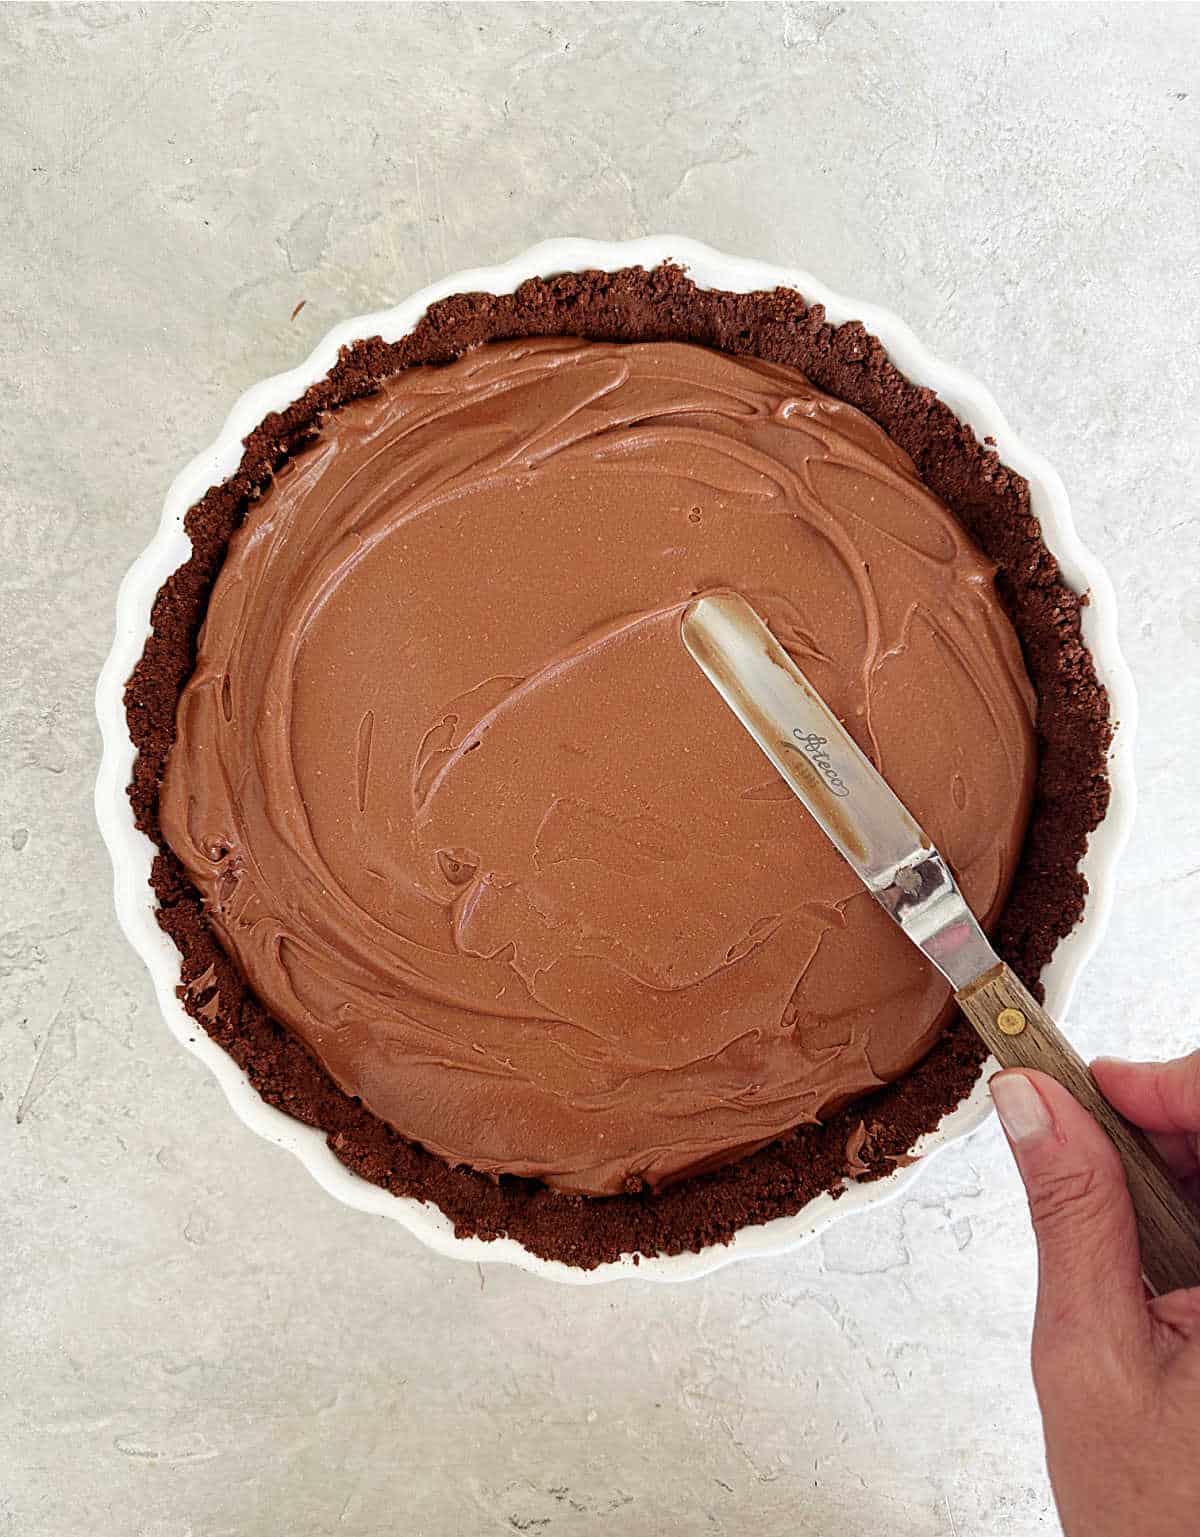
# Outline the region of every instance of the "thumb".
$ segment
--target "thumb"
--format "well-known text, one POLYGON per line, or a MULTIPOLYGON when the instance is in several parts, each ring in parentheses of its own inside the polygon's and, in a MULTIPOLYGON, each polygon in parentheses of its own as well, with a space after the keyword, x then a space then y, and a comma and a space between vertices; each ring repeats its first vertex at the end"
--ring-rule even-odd
POLYGON ((1068 1091, 1051 1078, 1039 1072, 1009 1071, 994 1076, 989 1086, 1025 1186, 1038 1249, 1039 1277, 1034 1350, 1043 1357, 1063 1343, 1072 1355, 1085 1340, 1089 1351, 1116 1355, 1123 1363, 1148 1343, 1150 1328, 1141 1276, 1135 1220, 1119 1157, 1111 1141, 1068 1091))

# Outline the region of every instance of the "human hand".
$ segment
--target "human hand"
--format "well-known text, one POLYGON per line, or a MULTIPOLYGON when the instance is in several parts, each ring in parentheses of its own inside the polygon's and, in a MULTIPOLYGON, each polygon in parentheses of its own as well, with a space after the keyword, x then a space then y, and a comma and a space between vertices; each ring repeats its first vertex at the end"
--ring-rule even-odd
MULTIPOLYGON (((1200 1286, 1149 1299, 1141 1278, 1134 1216, 1116 1149, 1096 1123, 1057 1082, 1038 1072, 1008 1071, 991 1079, 991 1091, 1026 1188, 1038 1248, 1039 1279, 1032 1351, 1034 1381, 1043 1418, 1049 1474, 1066 1537, 1193 1537, 1200 1532, 1200 1286)), ((1104 1095, 1126 1118, 1147 1130, 1193 1194, 1200 1196, 1200 1051, 1172 1063, 1140 1064, 1101 1059, 1093 1064, 1093 1074, 1104 1095)))

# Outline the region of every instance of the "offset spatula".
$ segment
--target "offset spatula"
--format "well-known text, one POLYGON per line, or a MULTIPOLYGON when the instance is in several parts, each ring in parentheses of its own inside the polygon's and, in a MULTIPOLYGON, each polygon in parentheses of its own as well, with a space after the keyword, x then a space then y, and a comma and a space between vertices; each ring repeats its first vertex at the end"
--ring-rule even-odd
POLYGON ((1156 1294, 1200 1284, 1200 1220, 1146 1136, 1119 1116, 1101 1094, 1084 1062, 1009 967, 999 959, 966 903, 944 859, 748 603, 733 593, 697 598, 684 613, 680 629, 686 649, 832 843, 892 919, 952 984, 960 1007, 1003 1068, 1036 1068, 1060 1081, 1103 1127, 1121 1155, 1137 1215, 1144 1275, 1156 1294))

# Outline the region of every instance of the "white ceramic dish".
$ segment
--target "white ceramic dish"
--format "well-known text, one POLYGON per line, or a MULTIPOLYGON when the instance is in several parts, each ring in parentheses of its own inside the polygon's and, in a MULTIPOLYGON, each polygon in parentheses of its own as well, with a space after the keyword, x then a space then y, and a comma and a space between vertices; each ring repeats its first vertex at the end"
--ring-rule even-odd
POLYGON ((126 793, 135 754, 125 721, 121 692, 149 633, 150 606, 161 584, 191 553, 182 523, 187 510, 207 489, 236 470, 245 438, 268 412, 283 409, 329 370, 344 345, 375 334, 390 342, 410 332, 432 301, 463 291, 507 293, 531 277, 589 268, 607 270, 677 260, 700 286, 745 292, 787 286, 824 305, 831 323, 859 320, 883 342, 896 365, 912 380, 931 387, 982 438, 990 433, 1004 462, 1027 478, 1045 539, 1073 590, 1091 595, 1083 614, 1084 636, 1109 694, 1115 728, 1109 762, 1112 789, 1109 813, 1091 837, 1083 866, 1091 889, 1084 918, 1058 948, 1044 975, 1048 1009, 1063 1019, 1079 974, 1102 936, 1112 901, 1116 865, 1135 812, 1132 755, 1136 703, 1131 678, 1119 651, 1114 596, 1107 576, 1076 535, 1063 485, 1051 467, 1016 437, 988 392, 969 375, 934 358, 899 319, 882 308, 844 298, 804 271, 730 257, 682 237, 653 237, 618 244, 566 238, 539 244, 503 265, 451 275, 393 308, 348 320, 331 331, 301 366, 257 384, 237 400, 216 442, 184 467, 168 491, 158 532, 127 574, 119 591, 114 644, 98 682, 96 700, 104 750, 95 796, 99 825, 113 861, 116 911, 126 935, 149 969, 165 1020, 176 1038, 212 1070, 240 1119, 259 1135, 293 1152, 330 1194, 352 1207, 399 1221, 431 1248, 455 1259, 513 1264, 534 1274, 576 1285, 624 1278, 672 1282, 694 1278, 739 1259, 791 1251, 842 1218, 897 1196, 921 1176, 929 1157, 976 1130, 991 1111, 984 1081, 918 1145, 921 1161, 871 1185, 851 1184, 839 1201, 823 1194, 795 1215, 740 1231, 731 1244, 688 1255, 622 1260, 588 1272, 535 1257, 514 1240, 457 1239, 447 1218, 435 1207, 393 1196, 350 1173, 329 1150, 321 1133, 294 1121, 258 1098, 241 1069, 185 1013, 175 991, 180 982, 180 954, 156 924, 149 878, 153 846, 134 826, 126 793))

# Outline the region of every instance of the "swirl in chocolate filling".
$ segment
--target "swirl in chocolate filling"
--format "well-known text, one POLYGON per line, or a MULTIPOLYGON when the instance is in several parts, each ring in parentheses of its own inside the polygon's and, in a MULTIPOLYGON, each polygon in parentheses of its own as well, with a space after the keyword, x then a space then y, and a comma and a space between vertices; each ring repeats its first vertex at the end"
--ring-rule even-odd
POLYGON ((907 1071, 948 1019, 948 989, 864 892, 681 648, 678 616, 694 593, 724 587, 746 594, 950 860, 984 924, 999 916, 1022 844, 1034 778, 1033 695, 986 561, 899 449, 860 412, 815 390, 794 370, 685 345, 544 340, 489 344, 446 367, 405 370, 331 417, 313 447, 290 458, 232 539, 210 603, 162 789, 162 829, 202 894, 215 930, 264 1004, 302 1040, 341 1086, 405 1136, 458 1165, 533 1176, 561 1189, 595 1195, 664 1182, 729 1161, 907 1071))

